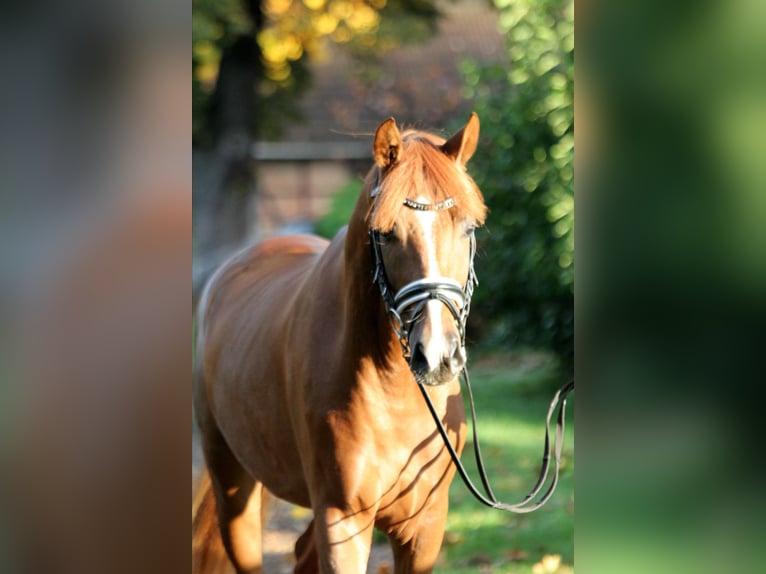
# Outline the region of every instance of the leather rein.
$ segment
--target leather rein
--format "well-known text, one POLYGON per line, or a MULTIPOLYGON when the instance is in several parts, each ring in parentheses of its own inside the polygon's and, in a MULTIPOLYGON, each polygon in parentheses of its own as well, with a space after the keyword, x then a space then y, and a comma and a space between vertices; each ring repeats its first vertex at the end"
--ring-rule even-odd
MULTIPOLYGON (((479 442, 474 401, 467 369, 463 367, 460 375, 465 383, 469 399, 475 460, 483 488, 483 494, 472 482, 454 447, 426 389, 429 384, 425 378, 413 371, 414 376, 446 447, 466 487, 479 501, 490 507, 516 513, 529 513, 539 508, 548 501, 556 488, 560 472, 560 463, 565 425, 566 397, 574 388, 574 380, 570 381, 555 393, 547 414, 544 447, 541 466, 537 481, 527 495, 519 503, 509 504, 497 500, 489 482, 479 442), (536 500, 546 481, 550 469, 552 456, 555 463, 551 482, 543 494, 536 500), (551 445, 551 418, 558 405, 555 436, 551 445)), ((413 281, 393 293, 386 272, 381 250, 381 232, 371 228, 369 232, 373 269, 373 283, 377 284, 393 329, 401 345, 403 356, 409 365, 411 354, 409 337, 412 326, 421 318, 423 309, 429 300, 438 300, 447 307, 455 320, 461 340, 461 346, 465 346, 466 325, 473 291, 478 282, 474 267, 476 244, 474 232, 470 237, 470 265, 465 287, 450 278, 429 278, 413 281)), ((425 211, 439 211, 453 207, 456 203, 452 198, 433 204, 416 202, 407 198, 404 203, 408 208, 425 211)), ((372 198, 379 192, 379 182, 370 194, 372 198)))

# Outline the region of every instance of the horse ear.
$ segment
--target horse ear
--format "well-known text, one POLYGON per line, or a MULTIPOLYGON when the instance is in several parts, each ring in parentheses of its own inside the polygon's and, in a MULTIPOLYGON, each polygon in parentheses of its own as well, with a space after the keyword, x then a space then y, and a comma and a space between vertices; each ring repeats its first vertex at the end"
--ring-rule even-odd
POLYGON ((393 165, 400 159, 403 147, 401 136, 395 122, 394 118, 389 118, 379 125, 376 132, 373 147, 373 152, 375 160, 378 166, 382 168, 387 168, 393 165))
POLYGON ((454 160, 464 165, 468 162, 477 148, 480 126, 478 115, 473 111, 466 125, 445 142, 441 147, 443 152, 454 160))

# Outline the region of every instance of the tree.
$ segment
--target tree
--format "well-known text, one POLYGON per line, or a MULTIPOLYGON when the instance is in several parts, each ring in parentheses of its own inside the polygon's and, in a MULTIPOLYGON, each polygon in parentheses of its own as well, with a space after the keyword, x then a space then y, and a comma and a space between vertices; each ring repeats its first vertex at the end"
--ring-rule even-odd
POLYGON ((482 67, 467 62, 463 67, 467 89, 477 101, 476 108, 482 120, 481 151, 474 156, 472 170, 490 208, 489 224, 481 234, 477 269, 481 282, 474 311, 490 329, 489 338, 513 344, 525 344, 555 350, 567 368, 573 367, 574 314, 573 305, 574 277, 574 229, 573 154, 574 10, 572 0, 494 0, 500 12, 499 22, 507 32, 510 67, 497 65, 482 67))
POLYGON ((338 44, 371 64, 384 52, 404 42, 426 37, 434 31, 437 12, 433 0, 193 0, 193 115, 195 251, 205 253, 238 244, 247 234, 247 203, 254 187, 254 173, 251 155, 252 144, 257 137, 276 137, 284 125, 298 117, 298 99, 310 82, 309 59, 324 57, 328 41, 338 44))

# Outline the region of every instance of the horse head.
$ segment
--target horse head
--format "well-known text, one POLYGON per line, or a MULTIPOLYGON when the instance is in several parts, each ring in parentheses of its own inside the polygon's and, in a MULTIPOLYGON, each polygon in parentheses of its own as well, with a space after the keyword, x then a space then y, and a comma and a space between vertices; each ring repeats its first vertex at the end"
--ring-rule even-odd
POLYGON ((473 272, 474 229, 484 223, 486 209, 479 189, 466 172, 465 165, 476 149, 479 130, 479 118, 473 113, 466 125, 446 141, 430 134, 414 131, 400 133, 393 118, 381 123, 375 134, 373 152, 377 166, 367 219, 370 232, 376 277, 395 331, 401 343, 414 375, 427 384, 438 385, 454 380, 465 364, 465 322, 475 279, 473 272))

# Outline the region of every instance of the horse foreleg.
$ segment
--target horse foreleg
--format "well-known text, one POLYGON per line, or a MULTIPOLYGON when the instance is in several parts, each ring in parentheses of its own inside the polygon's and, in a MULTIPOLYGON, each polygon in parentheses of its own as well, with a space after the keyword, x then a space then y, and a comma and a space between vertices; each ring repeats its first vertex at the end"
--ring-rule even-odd
POLYGON ((314 539, 318 556, 319 572, 323 574, 363 574, 366 570, 372 540, 374 521, 374 512, 347 513, 337 508, 323 508, 315 511, 314 528, 314 539))
POLYGON ((431 573, 439 555, 443 539, 447 516, 448 502, 446 491, 443 496, 420 514, 414 533, 408 540, 400 540, 393 537, 390 538, 394 559, 394 574, 427 574, 431 573))
POLYGON ((203 449, 215 496, 218 519, 223 544, 238 574, 262 574, 262 533, 264 497, 263 485, 252 478, 238 462, 211 417, 206 417, 198 405, 197 413, 201 431, 203 449))
POLYGON ((216 488, 219 518, 224 544, 238 574, 262 574, 262 533, 263 515, 262 511, 263 495, 263 484, 250 479, 243 479, 233 486, 230 482, 227 490, 221 490, 224 496, 218 495, 218 488, 216 488))
POLYGON ((319 569, 318 558, 315 538, 314 537, 314 520, 309 523, 307 528, 297 541, 295 545, 295 551, 296 565, 294 571, 295 574, 319 574, 319 569))

